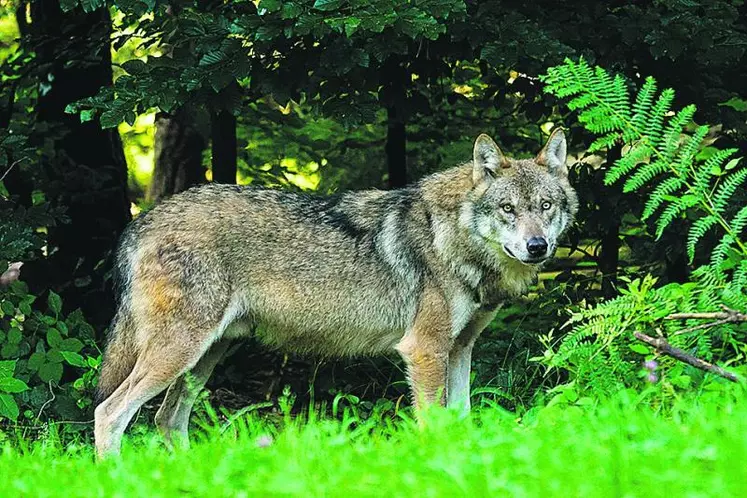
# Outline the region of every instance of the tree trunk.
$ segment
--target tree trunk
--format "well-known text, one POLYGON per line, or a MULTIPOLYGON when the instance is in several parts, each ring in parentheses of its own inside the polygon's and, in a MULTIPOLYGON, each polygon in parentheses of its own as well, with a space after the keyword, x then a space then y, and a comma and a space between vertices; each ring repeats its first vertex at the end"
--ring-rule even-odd
POLYGON ((407 184, 406 134, 406 129, 404 120, 397 108, 397 104, 387 107, 387 114, 388 121, 387 132, 387 139, 385 149, 387 157, 389 185, 389 188, 400 188, 407 184))
POLYGON ((81 123, 77 116, 64 113, 67 105, 82 98, 95 95, 101 86, 112 85, 111 50, 110 43, 111 21, 108 9, 104 8, 86 14, 79 8, 67 13, 61 11, 58 0, 32 0, 31 5, 32 23, 27 26, 30 34, 29 42, 37 55, 36 63, 39 68, 39 97, 36 109, 38 124, 46 124, 42 139, 53 139, 52 155, 41 160, 44 172, 51 181, 47 196, 51 204, 64 208, 69 222, 50 228, 48 236, 49 257, 40 279, 59 290, 66 290, 66 305, 72 308, 80 306, 95 324, 105 323, 110 318, 113 308, 110 294, 105 288, 105 261, 130 217, 127 189, 127 169, 119 135, 116 129, 101 130, 97 120, 81 123))
POLYGON ((204 181, 205 177, 202 162, 202 154, 206 145, 203 136, 196 128, 187 109, 181 109, 172 115, 165 113, 159 113, 156 118, 155 155, 154 171, 148 195, 150 201, 156 202, 204 181))
POLYGON ((214 182, 232 184, 236 183, 237 167, 237 151, 236 118, 231 113, 224 111, 216 111, 211 114, 212 163, 212 178, 214 182))
POLYGON ((391 56, 382 68, 382 92, 380 99, 387 109, 387 135, 385 148, 388 168, 388 188, 399 188, 407 185, 406 128, 407 81, 408 74, 400 57, 391 56))
MULTIPOLYGON (((602 275, 602 291, 605 297, 610 298, 617 294, 617 275, 621 243, 619 232, 621 225, 620 209, 617 204, 621 194, 618 187, 608 187, 608 192, 600 203, 600 208, 609 222, 603 230, 600 245, 600 251, 598 264, 602 275)), ((621 146, 613 146, 608 152, 606 161, 609 169, 621 156, 621 146)))

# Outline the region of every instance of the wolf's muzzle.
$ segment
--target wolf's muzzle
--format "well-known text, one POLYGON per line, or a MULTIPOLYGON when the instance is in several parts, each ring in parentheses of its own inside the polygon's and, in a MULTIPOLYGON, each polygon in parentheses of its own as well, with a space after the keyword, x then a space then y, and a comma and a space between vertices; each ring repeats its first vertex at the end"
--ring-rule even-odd
POLYGON ((531 237, 527 242, 527 250, 530 255, 534 257, 539 257, 544 256, 547 252, 548 246, 547 242, 544 238, 540 237, 531 237))

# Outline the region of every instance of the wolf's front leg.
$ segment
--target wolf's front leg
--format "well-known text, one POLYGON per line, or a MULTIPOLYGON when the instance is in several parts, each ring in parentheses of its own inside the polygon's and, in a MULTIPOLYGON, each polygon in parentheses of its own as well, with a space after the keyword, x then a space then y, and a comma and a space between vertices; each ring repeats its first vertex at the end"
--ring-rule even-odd
POLYGON ((403 347, 400 351, 407 366, 407 375, 416 412, 418 418, 425 406, 436 403, 445 406, 447 395, 446 391, 448 360, 448 353, 438 352, 416 344, 405 351, 403 347))
POLYGON ((452 343, 450 322, 447 305, 442 293, 433 288, 425 288, 412 327, 407 332, 396 348, 403 358, 407 368, 407 374, 416 411, 420 420, 420 414, 426 405, 436 403, 445 405, 447 400, 447 385, 448 353, 452 343))
POLYGON ((497 313, 498 307, 494 309, 486 310, 482 309, 478 311, 465 328, 456 339, 448 356, 448 375, 447 392, 448 406, 453 407, 466 415, 470 410, 470 379, 472 352, 475 342, 481 333, 493 319, 497 313))

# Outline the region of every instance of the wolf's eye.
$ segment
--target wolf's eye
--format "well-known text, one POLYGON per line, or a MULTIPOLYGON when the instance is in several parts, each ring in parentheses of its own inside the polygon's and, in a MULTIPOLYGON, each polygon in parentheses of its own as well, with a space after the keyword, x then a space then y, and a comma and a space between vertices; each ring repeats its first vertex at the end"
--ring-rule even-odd
POLYGON ((512 205, 507 203, 500 206, 502 208, 504 212, 509 213, 513 213, 514 209, 512 205))
POLYGON ((548 201, 543 201, 541 205, 541 208, 544 210, 548 210, 551 208, 552 204, 548 201))

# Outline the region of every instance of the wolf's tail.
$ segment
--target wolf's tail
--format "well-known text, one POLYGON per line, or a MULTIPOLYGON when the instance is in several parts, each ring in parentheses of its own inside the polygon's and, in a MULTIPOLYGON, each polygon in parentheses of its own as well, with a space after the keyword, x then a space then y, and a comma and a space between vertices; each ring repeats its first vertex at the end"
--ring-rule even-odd
POLYGON ((138 350, 135 339, 135 331, 133 321, 128 312, 121 309, 117 314, 110 329, 108 342, 104 353, 101 371, 95 396, 95 405, 99 404, 105 400, 120 386, 133 370, 138 356, 138 350))

